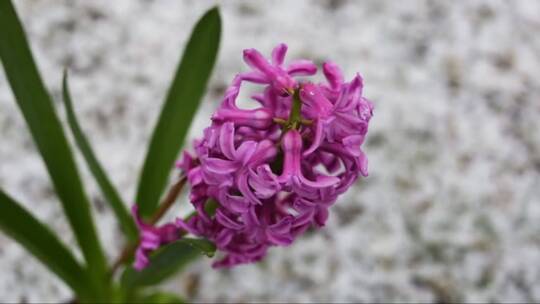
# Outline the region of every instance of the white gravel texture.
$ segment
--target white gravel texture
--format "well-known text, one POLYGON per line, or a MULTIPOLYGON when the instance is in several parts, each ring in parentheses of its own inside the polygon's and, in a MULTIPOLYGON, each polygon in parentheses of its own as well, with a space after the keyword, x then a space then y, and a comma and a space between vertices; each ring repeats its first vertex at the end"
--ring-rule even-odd
MULTIPOLYGON (((294 302, 327 301, 335 302, 470 301, 540 301, 540 5, 540 1, 377 1, 220 1, 224 29, 218 62, 203 106, 198 115, 190 136, 199 136, 225 87, 236 73, 247 69, 240 56, 243 48, 254 47, 266 53, 278 42, 289 43, 289 58, 332 59, 343 67, 349 79, 357 70, 365 77, 365 93, 377 107, 365 148, 370 160, 370 176, 360 182, 333 207, 327 228, 305 236, 288 248, 273 248, 263 263, 226 270, 211 270, 210 261, 202 259, 164 287, 197 302, 294 302)), ((65 117, 59 96, 62 67, 66 66, 71 70, 71 87, 79 117, 99 157, 127 201, 132 200, 146 144, 187 35, 195 20, 216 1, 49 0, 15 1, 40 69, 57 103, 59 115, 65 117)), ((0 71, 0 186, 52 227, 66 243, 76 245, 3 73, 0 71)), ((69 300, 70 291, 22 248, 0 232, 0 302, 69 300)), ((78 158, 92 200, 96 222, 110 259, 116 257, 122 243, 116 222, 83 162, 78 158)))

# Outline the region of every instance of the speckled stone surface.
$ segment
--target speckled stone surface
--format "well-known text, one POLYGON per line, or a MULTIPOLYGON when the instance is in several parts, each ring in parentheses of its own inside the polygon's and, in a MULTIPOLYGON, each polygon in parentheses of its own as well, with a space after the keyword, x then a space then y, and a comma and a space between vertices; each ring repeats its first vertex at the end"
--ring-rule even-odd
MULTIPOLYGON (((377 106, 365 148, 370 160, 370 174, 333 207, 327 227, 302 238, 289 248, 274 248, 263 263, 216 272, 205 259, 189 267, 186 272, 163 286, 198 302, 379 301, 540 301, 540 38, 540 1, 532 1, 242 1, 234 0, 221 2, 224 30, 221 50, 209 90, 190 135, 199 136, 220 96, 236 72, 247 70, 241 59, 241 49, 255 47, 266 53, 279 41, 290 44, 289 58, 306 57, 321 62, 329 57, 341 65, 349 78, 357 71, 365 77, 365 93, 377 106)), ((59 95, 62 67, 70 67, 72 92, 80 119, 100 159, 127 202, 131 201, 148 138, 183 45, 195 20, 215 1, 160 1, 103 0, 89 1, 17 0, 17 5, 39 66, 63 118, 59 95)), ((74 248, 75 243, 2 71, 0 76, 0 186, 61 234, 61 239, 74 248)), ((70 298, 70 290, 16 244, 0 232, 0 301, 63 301, 70 298)), ((78 157, 99 229, 110 260, 118 254, 122 241, 115 221, 82 160, 78 157)))

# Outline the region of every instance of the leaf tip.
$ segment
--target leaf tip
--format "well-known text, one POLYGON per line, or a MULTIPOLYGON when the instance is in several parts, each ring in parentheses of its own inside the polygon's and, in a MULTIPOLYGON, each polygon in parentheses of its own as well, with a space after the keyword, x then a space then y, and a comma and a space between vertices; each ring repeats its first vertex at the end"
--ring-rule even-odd
POLYGON ((68 75, 68 71, 67 67, 64 67, 62 71, 62 84, 63 88, 66 87, 68 75))
POLYGON ((219 24, 221 24, 221 17, 220 10, 218 5, 215 5, 208 10, 201 19, 208 19, 206 18, 216 19, 219 24))
POLYGON ((215 5, 211 7, 208 11, 208 13, 217 14, 219 16, 220 14, 219 5, 215 5))

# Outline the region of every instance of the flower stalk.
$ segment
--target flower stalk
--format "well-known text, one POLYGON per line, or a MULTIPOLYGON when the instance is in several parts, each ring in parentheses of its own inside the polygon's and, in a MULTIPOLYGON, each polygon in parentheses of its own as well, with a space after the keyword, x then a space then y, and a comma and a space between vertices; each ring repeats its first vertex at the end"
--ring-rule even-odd
POLYGON ((290 130, 295 129, 293 130, 298 130, 303 119, 302 120, 301 112, 302 102, 300 98, 299 91, 298 89, 294 91, 292 101, 292 105, 289 117, 286 123, 285 127, 283 131, 283 134, 290 130))
MULTIPOLYGON (((155 225, 167 212, 174 203, 178 197, 186 183, 187 179, 184 175, 181 175, 177 181, 172 186, 161 204, 159 208, 156 212, 151 218, 148 223, 151 225, 155 225)), ((139 244, 127 243, 122 250, 119 256, 115 261, 112 266, 110 272, 110 276, 114 276, 114 275, 120 266, 128 262, 133 256, 139 244)))

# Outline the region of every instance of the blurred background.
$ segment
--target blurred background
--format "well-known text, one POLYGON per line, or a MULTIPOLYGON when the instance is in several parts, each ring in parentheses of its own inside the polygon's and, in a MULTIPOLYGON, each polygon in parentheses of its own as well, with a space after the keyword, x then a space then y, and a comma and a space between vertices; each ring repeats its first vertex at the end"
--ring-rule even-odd
MULTIPOLYGON (((540 10, 540 0, 507 1, 360 1, 330 0, 308 1, 220 1, 224 30, 217 64, 205 99, 190 134, 200 136, 227 85, 238 72, 248 70, 241 57, 243 48, 257 48, 267 55, 277 42, 289 43, 289 59, 305 57, 320 63, 329 58, 342 66, 348 80, 358 71, 365 77, 365 95, 375 103, 375 112, 365 149, 369 158, 370 176, 363 179, 334 205, 326 228, 298 239, 290 248, 273 248, 263 263, 226 270, 212 271, 209 260, 201 259, 164 287, 195 301, 253 302, 258 301, 417 301, 428 302, 483 301, 540 301, 540 10)), ((71 73, 71 89, 78 115, 99 157, 126 201, 131 201, 149 136, 188 33, 199 16, 217 1, 165 1, 99 0, 91 1, 15 1, 44 80, 57 102, 59 116, 66 117, 59 99, 62 69, 67 66, 71 73)), ((4 75, 0 71, 0 186, 61 234, 62 240, 74 247, 75 242, 4 75)), ((18 245, 0 233, 0 302, 61 301, 70 299, 69 290, 18 245)), ((115 219, 80 157, 79 162, 92 201, 99 231, 110 259, 116 258, 122 242, 115 219)))

